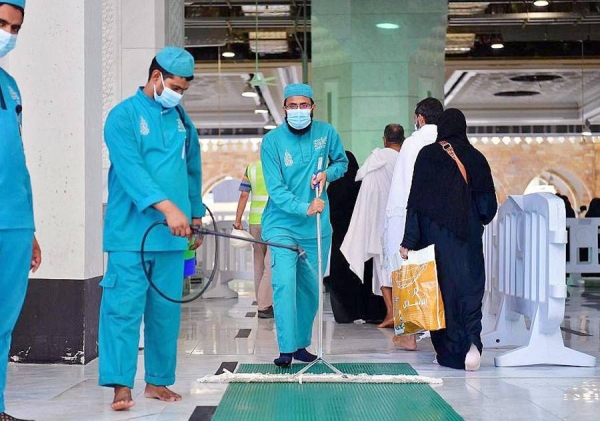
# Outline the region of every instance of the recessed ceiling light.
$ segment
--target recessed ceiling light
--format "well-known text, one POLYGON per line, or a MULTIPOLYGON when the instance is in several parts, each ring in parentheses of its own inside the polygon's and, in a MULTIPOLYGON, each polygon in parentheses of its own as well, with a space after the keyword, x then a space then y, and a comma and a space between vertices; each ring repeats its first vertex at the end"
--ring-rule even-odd
POLYGON ((398 29, 399 27, 399 25, 398 24, 390 23, 379 23, 375 25, 381 29, 398 29))
POLYGON ((531 96, 540 95, 541 93, 537 91, 516 90, 514 91, 503 91, 494 93, 495 96, 504 97, 524 97, 531 96))
POLYGON ((504 48, 504 47, 503 43, 496 42, 496 43, 491 44, 491 48, 494 49, 500 49, 504 48))
POLYGON ((253 97, 257 97, 258 95, 254 88, 253 88, 249 85, 248 84, 242 93, 242 96, 251 98, 253 97))
POLYGON ((269 112, 268 108, 265 105, 261 104, 257 106, 255 110, 255 114, 268 114, 269 112))
POLYGON ((545 0, 537 0, 533 2, 533 5, 537 7, 543 7, 548 6, 549 2, 545 0))
POLYGON ((224 51, 223 50, 222 57, 227 58, 231 58, 235 57, 235 52, 234 52, 230 49, 228 49, 224 51))
POLYGON ((555 81, 562 79, 562 76, 554 74, 524 74, 526 75, 521 75, 510 77, 511 82, 512 81, 518 82, 535 83, 555 81))
POLYGON ((274 121, 272 117, 270 117, 267 123, 264 125, 264 129, 267 130, 271 130, 276 128, 277 126, 274 121))

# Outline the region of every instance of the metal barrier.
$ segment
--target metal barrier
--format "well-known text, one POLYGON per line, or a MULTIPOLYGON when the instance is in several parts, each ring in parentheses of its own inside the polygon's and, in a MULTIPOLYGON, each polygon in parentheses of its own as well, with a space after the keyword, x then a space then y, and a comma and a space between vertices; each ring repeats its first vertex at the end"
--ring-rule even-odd
POLYGON ((595 366, 595 357, 567 348, 564 344, 560 328, 564 315, 566 295, 565 262, 566 241, 565 216, 564 204, 560 198, 548 193, 538 193, 524 196, 510 196, 500 207, 496 221, 487 230, 485 240, 486 268, 486 292, 484 297, 483 338, 484 347, 497 347, 511 345, 519 347, 494 358, 496 366, 518 366, 540 364, 580 366, 595 366), (530 320, 529 329, 525 317, 530 320))
MULTIPOLYGON (((230 239, 221 237, 218 238, 212 235, 204 235, 203 244, 199 249, 196 256, 197 262, 197 271, 196 276, 209 277, 213 269, 217 242, 219 249, 219 269, 212 284, 202 296, 204 298, 235 298, 238 296, 236 292, 229 288, 228 283, 234 279, 240 279, 253 280, 253 254, 251 246, 240 249, 234 248, 230 246, 230 239)), ((232 227, 232 220, 222 220, 216 215, 217 223, 217 231, 225 233, 231 233, 232 227)), ((206 226, 210 229, 213 228, 211 222, 205 221, 206 226)))

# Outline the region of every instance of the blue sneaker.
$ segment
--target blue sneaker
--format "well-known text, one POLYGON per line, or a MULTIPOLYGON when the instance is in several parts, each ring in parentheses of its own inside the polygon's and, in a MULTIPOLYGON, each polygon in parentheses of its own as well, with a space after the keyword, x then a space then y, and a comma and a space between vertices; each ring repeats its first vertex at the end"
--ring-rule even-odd
POLYGON ((294 354, 292 353, 280 353, 280 356, 274 360, 275 365, 282 368, 288 368, 291 366, 292 360, 294 354))
POLYGON ((316 360, 317 356, 307 351, 306 348, 301 348, 294 352, 293 354, 293 358, 300 361, 305 362, 312 362, 316 360))

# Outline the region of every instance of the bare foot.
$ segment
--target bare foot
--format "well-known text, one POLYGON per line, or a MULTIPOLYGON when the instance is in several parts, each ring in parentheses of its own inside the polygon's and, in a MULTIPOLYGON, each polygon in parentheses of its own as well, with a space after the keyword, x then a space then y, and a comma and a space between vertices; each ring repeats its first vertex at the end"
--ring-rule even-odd
POLYGON ((157 399, 162 401, 169 402, 182 401, 182 396, 172 391, 165 386, 159 386, 147 384, 145 390, 145 397, 150 398, 157 399))
POLYGON ((465 371, 478 371, 480 367, 481 356, 477 348, 474 344, 471 344, 470 349, 467 354, 465 360, 465 371))
POLYGON ((114 398, 111 407, 113 410, 118 411, 126 410, 134 406, 135 402, 133 401, 130 388, 123 386, 115 386, 114 389, 114 398))
POLYGON ((413 334, 410 335, 394 336, 393 341, 395 345, 406 350, 413 351, 417 349, 416 336, 413 334))
POLYGON ((394 322, 393 318, 387 318, 383 320, 382 323, 377 326, 379 328, 393 328, 394 326, 394 322))

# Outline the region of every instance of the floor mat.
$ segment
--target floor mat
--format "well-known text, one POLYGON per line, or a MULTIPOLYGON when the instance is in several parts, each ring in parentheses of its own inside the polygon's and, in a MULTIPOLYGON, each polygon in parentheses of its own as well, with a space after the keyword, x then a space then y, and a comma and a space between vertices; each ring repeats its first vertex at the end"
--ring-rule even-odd
MULTIPOLYGON (((235 383, 229 385, 211 421, 336 421, 340 420, 381 421, 409 420, 414 421, 451 421, 464 420, 427 384, 383 384, 327 383, 294 384, 286 383, 235 383)), ((345 374, 419 374, 407 363, 339 363, 334 365, 345 374)), ((282 370, 271 364, 241 364, 236 372, 245 373, 286 373, 299 371, 305 364, 294 364, 290 369, 282 370)), ((329 369, 322 365, 316 365, 308 372, 315 373, 329 373, 329 369)))

